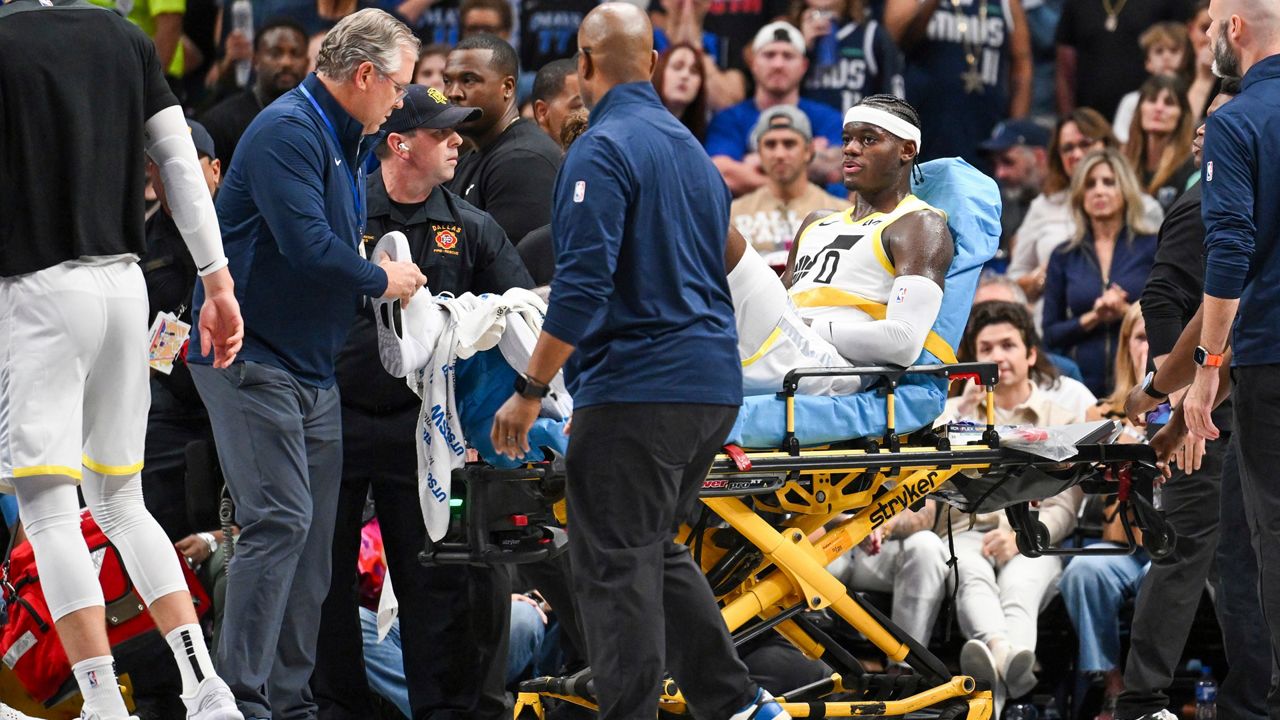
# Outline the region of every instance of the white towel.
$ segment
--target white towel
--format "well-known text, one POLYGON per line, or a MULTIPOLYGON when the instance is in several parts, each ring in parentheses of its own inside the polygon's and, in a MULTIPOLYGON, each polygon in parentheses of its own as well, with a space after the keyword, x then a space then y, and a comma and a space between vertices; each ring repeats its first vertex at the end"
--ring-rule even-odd
MULTIPOLYGON (((417 448, 420 503, 429 537, 435 542, 443 538, 449 527, 449 502, 452 471, 465 464, 465 441, 457 411, 453 371, 456 361, 503 344, 503 356, 519 371, 525 371, 546 309, 545 303, 532 292, 513 288, 502 295, 485 294, 477 296, 467 293, 457 297, 442 293, 434 299, 440 312, 447 313, 448 318, 437 339, 419 338, 425 347, 434 347, 431 359, 424 367, 408 374, 406 382, 423 400, 417 427, 417 448)), ((543 414, 560 419, 568 416, 573 408, 559 373, 553 381, 554 395, 543 402, 543 414)))
POLYGON ((379 643, 385 640, 398 615, 398 600, 393 587, 389 569, 387 569, 384 576, 377 612, 377 639, 379 643))

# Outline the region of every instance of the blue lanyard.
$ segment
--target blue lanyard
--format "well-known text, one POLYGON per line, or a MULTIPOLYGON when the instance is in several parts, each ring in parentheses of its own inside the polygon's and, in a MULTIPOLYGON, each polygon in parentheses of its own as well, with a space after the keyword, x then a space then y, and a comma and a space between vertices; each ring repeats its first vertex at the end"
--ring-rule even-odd
MULTIPOLYGON (((363 235, 365 219, 364 211, 365 197, 364 170, 358 164, 354 171, 348 163, 347 172, 352 188, 358 227, 358 232, 354 243, 359 246, 363 235)), ((340 162, 342 158, 342 148, 340 138, 332 122, 305 85, 299 84, 298 88, 304 95, 320 116, 333 138, 336 150, 336 160, 340 162)))

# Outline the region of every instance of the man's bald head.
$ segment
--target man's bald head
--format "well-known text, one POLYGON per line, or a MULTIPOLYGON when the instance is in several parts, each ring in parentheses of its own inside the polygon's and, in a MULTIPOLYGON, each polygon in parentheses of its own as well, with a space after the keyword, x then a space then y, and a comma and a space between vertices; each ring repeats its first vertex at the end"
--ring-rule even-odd
POLYGON ((626 2, 606 2, 593 9, 582 21, 578 32, 579 52, 579 74, 584 102, 590 107, 612 87, 624 83, 650 81, 657 54, 653 51, 653 31, 647 15, 633 4, 626 2))
POLYGON ((1210 0, 1209 14, 1212 22, 1209 31, 1215 58, 1215 72, 1222 76, 1240 76, 1261 59, 1280 52, 1280 4, 1274 0, 1210 0))

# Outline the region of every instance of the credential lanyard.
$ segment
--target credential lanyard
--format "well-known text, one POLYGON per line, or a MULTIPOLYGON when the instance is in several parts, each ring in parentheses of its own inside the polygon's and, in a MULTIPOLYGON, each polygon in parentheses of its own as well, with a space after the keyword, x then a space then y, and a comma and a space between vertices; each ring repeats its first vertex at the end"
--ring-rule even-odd
MULTIPOLYGON (((358 250, 362 250, 362 241, 365 219, 364 211, 365 203, 365 188, 363 167, 357 166, 354 170, 348 163, 347 172, 352 188, 358 227, 358 231, 355 243, 358 250)), ((299 84, 298 88, 304 95, 317 112, 329 131, 330 135, 334 141, 336 153, 335 160, 340 163, 342 159, 342 148, 340 138, 335 127, 328 116, 305 85, 299 84)))

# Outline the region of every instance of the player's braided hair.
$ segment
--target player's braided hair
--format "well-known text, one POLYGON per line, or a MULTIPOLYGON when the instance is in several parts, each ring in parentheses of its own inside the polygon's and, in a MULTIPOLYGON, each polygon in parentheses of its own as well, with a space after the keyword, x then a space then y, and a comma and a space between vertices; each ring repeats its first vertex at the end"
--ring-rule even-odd
MULTIPOLYGON (((875 94, 862 99, 858 104, 865 105, 887 112, 911 124, 918 129, 922 127, 918 113, 914 107, 906 101, 896 96, 888 94, 875 94)), ((919 168, 919 160, 918 155, 913 161, 913 171, 918 182, 923 180, 923 175, 919 168)))
POLYGON ((859 104, 867 105, 894 115, 918 128, 922 127, 918 114, 914 107, 904 100, 896 96, 888 94, 876 94, 863 98, 859 104))

